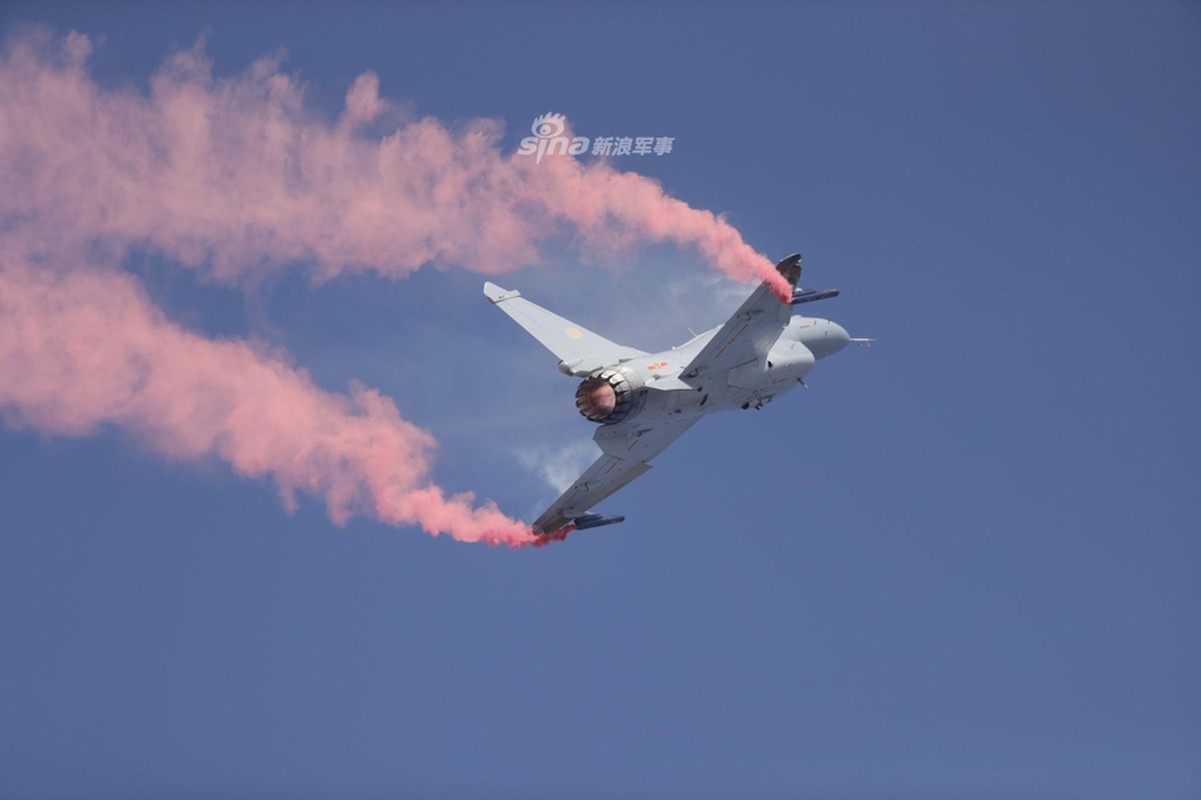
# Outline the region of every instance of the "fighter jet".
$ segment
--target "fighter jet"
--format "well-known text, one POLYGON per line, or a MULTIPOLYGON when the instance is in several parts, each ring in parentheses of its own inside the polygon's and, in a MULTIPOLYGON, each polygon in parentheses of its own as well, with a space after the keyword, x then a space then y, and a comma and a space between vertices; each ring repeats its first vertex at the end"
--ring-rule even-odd
POLYGON ((652 461, 707 413, 732 409, 756 409, 799 386, 818 360, 835 354, 851 343, 870 343, 869 339, 852 339, 843 327, 829 320, 793 315, 791 307, 837 296, 838 290, 799 290, 801 255, 793 254, 779 262, 777 269, 792 289, 791 302, 782 302, 765 280, 726 323, 668 351, 649 353, 611 341, 525 299, 520 293, 485 282, 483 294, 557 357, 561 373, 583 379, 575 393, 575 404, 582 416, 599 425, 593 437, 603 453, 531 526, 537 535, 549 537, 624 521, 624 516, 589 513, 593 507, 649 470, 652 461))

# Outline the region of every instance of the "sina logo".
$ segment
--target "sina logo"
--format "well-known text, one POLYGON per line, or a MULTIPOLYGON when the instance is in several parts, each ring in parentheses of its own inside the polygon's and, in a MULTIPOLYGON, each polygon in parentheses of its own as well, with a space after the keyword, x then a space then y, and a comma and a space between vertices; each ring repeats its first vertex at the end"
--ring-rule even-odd
POLYGON ((548 113, 534 119, 531 129, 534 136, 528 136, 522 139, 518 151, 518 155, 535 155, 536 163, 540 163, 544 155, 577 155, 587 152, 590 141, 587 137, 572 137, 565 135, 567 120, 563 114, 548 113))

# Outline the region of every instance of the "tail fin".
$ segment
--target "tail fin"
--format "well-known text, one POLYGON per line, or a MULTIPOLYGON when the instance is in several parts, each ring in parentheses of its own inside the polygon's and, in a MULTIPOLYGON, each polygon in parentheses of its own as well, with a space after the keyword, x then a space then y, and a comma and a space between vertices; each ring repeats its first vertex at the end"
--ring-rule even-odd
POLYGON ((484 286, 484 293, 490 302, 497 306, 549 350, 560 359, 560 369, 570 375, 587 375, 596 369, 647 354, 642 351, 617 344, 589 330, 555 314, 523 298, 519 291, 510 291, 487 281, 484 286))

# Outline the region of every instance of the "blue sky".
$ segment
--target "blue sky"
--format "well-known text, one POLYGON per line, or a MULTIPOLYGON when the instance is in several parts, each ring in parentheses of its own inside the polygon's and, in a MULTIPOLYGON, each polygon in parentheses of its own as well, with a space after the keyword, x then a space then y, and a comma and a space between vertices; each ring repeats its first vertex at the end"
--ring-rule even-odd
MULTIPOLYGON (((0 15, 6 36, 33 22, 104 38, 90 62, 101 83, 140 89, 167 55, 205 34, 217 74, 231 74, 278 48, 331 119, 356 74, 376 70, 383 94, 452 124, 483 116, 503 120, 512 149, 538 113, 565 112, 581 134, 674 135, 670 156, 622 160, 692 205, 725 213, 753 247, 773 257, 803 251, 807 284, 843 290, 816 310, 880 344, 820 363, 800 391, 760 411, 710 416, 656 462, 655 470, 604 505, 629 520, 535 552, 496 550, 359 520, 338 529, 313 500, 287 514, 268 485, 237 479, 224 466, 167 464, 118 431, 74 439, 0 430, 0 642, 0 794, 17 797, 264 796, 1194 798, 1201 788, 1201 661, 1198 516, 1201 393, 1192 309, 1201 241, 1201 12, 1188 3, 681 5, 363 5, 7 3, 0 15)), ((555 494, 518 456, 524 447, 558 451, 592 435, 553 359, 483 299, 476 272, 426 269, 403 281, 347 276, 316 289, 296 275, 241 293, 151 259, 128 264, 171 317, 210 335, 258 335, 285 349, 324 387, 341 392, 352 378, 379 388, 442 442, 434 477, 529 519, 555 494)), ((525 269, 497 281, 633 347, 667 346, 720 321, 736 304, 695 253, 655 246, 615 269, 588 266, 562 241, 550 267, 525 269)))

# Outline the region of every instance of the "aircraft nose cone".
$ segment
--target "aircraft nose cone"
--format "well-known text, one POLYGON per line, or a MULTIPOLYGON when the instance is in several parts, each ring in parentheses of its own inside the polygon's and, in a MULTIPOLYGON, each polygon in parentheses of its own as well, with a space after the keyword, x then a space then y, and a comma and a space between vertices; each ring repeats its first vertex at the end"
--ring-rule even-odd
POLYGON ((849 334, 843 327, 838 324, 833 322, 828 322, 829 328, 826 337, 827 345, 831 353, 837 352, 843 349, 849 344, 850 340, 849 334))

